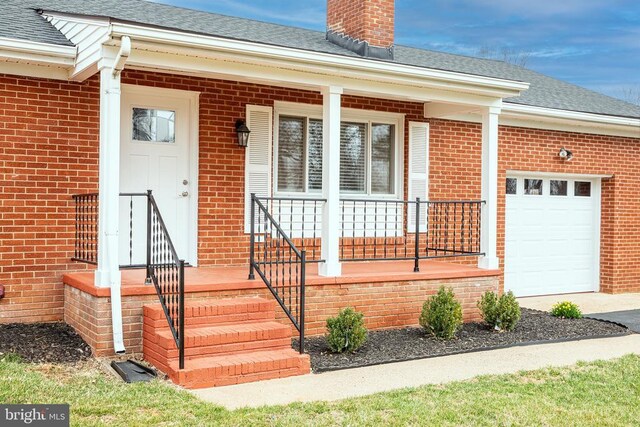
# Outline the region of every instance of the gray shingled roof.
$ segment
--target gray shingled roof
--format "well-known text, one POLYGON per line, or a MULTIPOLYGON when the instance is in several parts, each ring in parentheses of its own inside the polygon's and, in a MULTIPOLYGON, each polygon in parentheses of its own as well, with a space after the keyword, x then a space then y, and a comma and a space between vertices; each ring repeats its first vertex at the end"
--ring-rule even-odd
MULTIPOLYGON (((39 16, 35 10, 40 9, 84 15, 107 17, 114 19, 227 38, 346 56, 358 56, 350 51, 339 47, 325 40, 325 34, 321 32, 182 8, 139 0, 3 0, 0 10, 0 36, 63 45, 70 44, 61 34, 39 16)), ((532 86, 520 96, 506 100, 512 103, 574 111, 626 117, 640 118, 640 107, 541 74, 530 70, 500 61, 476 58, 402 46, 396 46, 394 63, 527 82, 532 86)))

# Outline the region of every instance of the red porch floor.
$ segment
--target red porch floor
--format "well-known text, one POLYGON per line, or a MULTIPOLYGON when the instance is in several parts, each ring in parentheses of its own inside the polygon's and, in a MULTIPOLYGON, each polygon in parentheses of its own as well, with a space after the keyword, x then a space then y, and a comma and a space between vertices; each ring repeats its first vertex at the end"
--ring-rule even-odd
MULTIPOLYGON (((322 277, 317 274, 317 264, 308 264, 306 285, 311 286, 318 285, 359 283, 365 281, 369 283, 446 279, 458 279, 496 276, 501 274, 501 270, 485 270, 470 266, 440 261, 422 260, 420 264, 420 272, 413 272, 413 261, 364 262, 344 263, 342 267, 343 273, 341 277, 322 277)), ((248 280, 248 266, 240 267, 194 267, 185 269, 185 288, 186 293, 263 288, 265 285, 257 275, 255 280, 248 280)), ((153 286, 144 285, 145 269, 122 270, 122 296, 156 294, 153 286)), ((91 271, 64 274, 63 279, 64 283, 95 296, 102 297, 110 296, 110 288, 98 288, 94 286, 94 275, 91 271)))

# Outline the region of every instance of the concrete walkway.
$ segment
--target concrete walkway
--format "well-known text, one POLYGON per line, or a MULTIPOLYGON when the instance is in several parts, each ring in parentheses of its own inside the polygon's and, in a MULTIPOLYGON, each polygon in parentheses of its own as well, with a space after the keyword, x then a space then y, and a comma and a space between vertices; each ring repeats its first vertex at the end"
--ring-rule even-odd
POLYGON ((593 293, 579 293, 577 294, 569 294, 518 298, 519 303, 523 307, 545 311, 549 311, 554 304, 561 301, 571 301, 578 304, 584 314, 613 312, 640 309, 640 293, 615 294, 593 293))
POLYGON ((479 375, 512 373, 525 370, 572 365, 579 361, 590 361, 616 358, 631 353, 640 354, 640 334, 627 336, 528 346, 449 356, 317 374, 216 388, 192 391, 195 395, 205 400, 231 409, 315 401, 331 401, 426 384, 437 384, 469 379, 479 375))

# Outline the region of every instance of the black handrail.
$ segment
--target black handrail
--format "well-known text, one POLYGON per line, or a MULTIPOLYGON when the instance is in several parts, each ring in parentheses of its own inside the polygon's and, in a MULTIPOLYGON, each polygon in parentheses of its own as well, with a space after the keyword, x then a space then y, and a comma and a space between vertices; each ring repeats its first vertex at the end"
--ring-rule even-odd
MULTIPOLYGON (((144 193, 120 193, 121 197, 129 198, 129 265, 120 267, 145 267, 147 282, 153 283, 173 337, 179 352, 179 369, 184 369, 184 299, 185 285, 184 270, 185 262, 179 258, 151 190, 144 193), (146 198, 146 264, 133 265, 133 239, 134 209, 133 198, 146 198)), ((73 260, 97 264, 98 216, 98 194, 93 193, 85 195, 73 195, 76 205, 76 242, 73 260)))
POLYGON ((184 353, 185 349, 184 328, 184 293, 185 289, 184 274, 184 268, 185 262, 179 258, 151 191, 150 189, 147 193, 148 208, 147 237, 147 274, 154 285, 174 339, 179 352, 179 369, 184 369, 184 353))
POLYGON ((282 309, 299 333, 299 352, 304 354, 305 308, 306 252, 298 249, 287 234, 256 195, 252 193, 251 200, 250 267, 249 279, 255 279, 256 271, 282 309))

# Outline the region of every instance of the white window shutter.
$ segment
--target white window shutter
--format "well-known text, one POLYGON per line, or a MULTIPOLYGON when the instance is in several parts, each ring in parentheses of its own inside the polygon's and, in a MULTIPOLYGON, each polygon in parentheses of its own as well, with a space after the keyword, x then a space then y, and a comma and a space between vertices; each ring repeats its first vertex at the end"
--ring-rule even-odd
MULTIPOLYGON (((418 196, 421 200, 428 201, 429 154, 429 127, 428 123, 416 122, 409 122, 409 128, 408 191, 408 197, 409 201, 415 201, 418 196)), ((408 232, 415 232, 416 226, 416 217, 415 204, 410 204, 408 211, 408 232)), ((426 230, 426 206, 421 204, 420 217, 420 231, 426 230)))
POLYGON ((245 233, 250 233, 251 203, 251 194, 254 193, 259 196, 271 196, 271 170, 272 148, 272 133, 273 117, 272 108, 262 106, 246 105, 246 123, 251 132, 249 138, 249 142, 245 154, 245 233))

